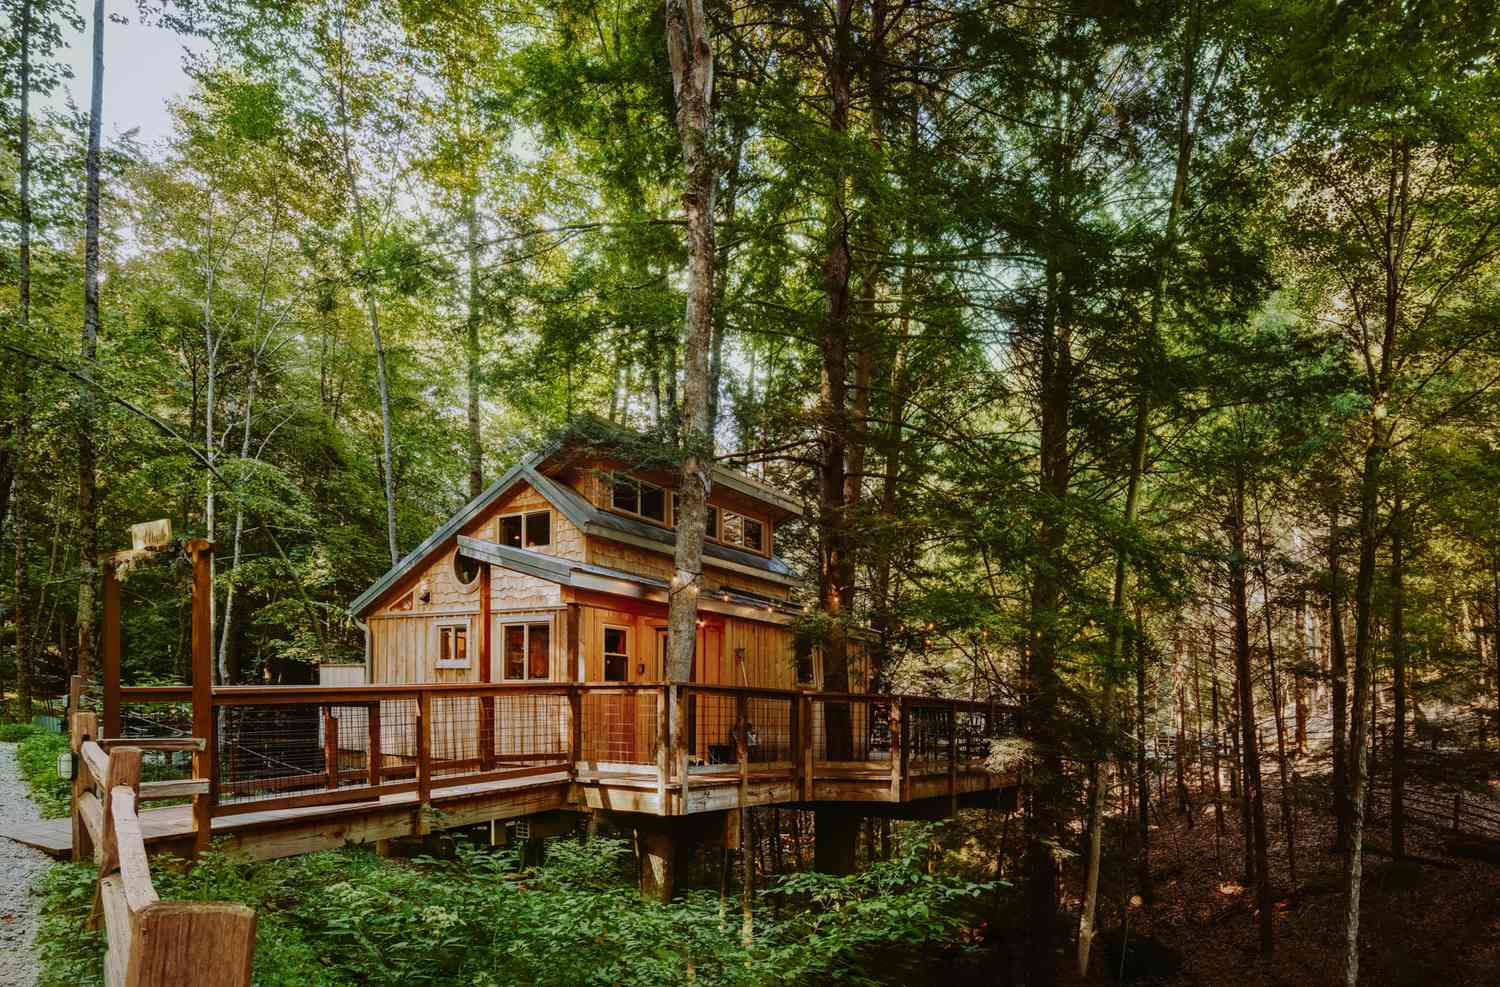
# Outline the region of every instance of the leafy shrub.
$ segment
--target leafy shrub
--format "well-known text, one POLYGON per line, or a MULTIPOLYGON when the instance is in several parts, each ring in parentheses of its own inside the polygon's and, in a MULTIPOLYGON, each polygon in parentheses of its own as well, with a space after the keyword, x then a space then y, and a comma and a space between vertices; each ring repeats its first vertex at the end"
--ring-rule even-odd
POLYGON ((58 776, 56 768, 58 756, 69 749, 69 737, 38 729, 21 740, 16 749, 19 770, 28 787, 30 796, 45 818, 57 818, 69 815, 71 799, 71 782, 58 776))
POLYGON ((0 742, 18 742, 40 731, 40 728, 28 723, 14 722, 0 722, 0 742))
MULTIPOLYGON (((189 871, 153 868, 162 898, 236 900, 258 908, 256 985, 335 985, 532 984, 540 987, 679 984, 691 980, 700 985, 905 984, 925 958, 964 949, 973 909, 993 886, 928 875, 908 856, 848 878, 799 873, 778 879, 758 897, 753 944, 741 944, 738 910, 722 917, 716 893, 692 892, 665 906, 643 901, 634 890, 634 862, 626 842, 596 839, 586 844, 564 839, 549 844, 547 865, 522 871, 515 854, 459 844, 453 860, 395 861, 353 848, 255 865, 212 853, 189 871)), ((76 883, 93 872, 66 866, 48 880, 43 956, 47 969, 43 984, 90 983, 102 955, 97 939, 69 939, 56 931, 82 923, 76 883)))

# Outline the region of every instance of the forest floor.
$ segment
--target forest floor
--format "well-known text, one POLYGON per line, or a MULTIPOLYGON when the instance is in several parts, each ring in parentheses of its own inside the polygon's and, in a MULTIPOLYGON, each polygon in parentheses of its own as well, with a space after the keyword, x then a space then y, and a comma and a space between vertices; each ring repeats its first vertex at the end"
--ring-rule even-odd
MULTIPOLYGON (((37 970, 33 945, 40 902, 31 894, 35 880, 50 865, 43 853, 0 838, 0 987, 29 987, 36 982, 37 970)), ((38 809, 28 796, 17 767, 15 743, 0 743, 0 822, 33 822, 41 818, 38 809)))
MULTIPOLYGON (((1132 982, 1170 985, 1231 984, 1239 986, 1340 983, 1342 969, 1344 900, 1341 856, 1333 851, 1335 819, 1327 807, 1326 753, 1316 751, 1297 761, 1296 883, 1291 878, 1281 813, 1281 788, 1274 758, 1267 757, 1263 766, 1275 920, 1275 950, 1270 960, 1261 960, 1254 888, 1242 886, 1243 851, 1237 807, 1224 792, 1225 832, 1217 837, 1212 792, 1193 791, 1191 823, 1172 800, 1153 815, 1151 834, 1154 905, 1133 901, 1128 909, 1128 941, 1146 944, 1154 974, 1132 982)), ((1500 865, 1454 855, 1451 835, 1435 823, 1407 824, 1407 860, 1392 860, 1388 818, 1379 810, 1367 821, 1361 908, 1360 982, 1373 985, 1493 984, 1500 965, 1500 865)), ((1115 853, 1105 868, 1099 922, 1104 942, 1093 965, 1096 977, 1070 983, 1099 983, 1102 970, 1119 964, 1119 901, 1133 894, 1134 860, 1115 853)), ((1491 801, 1499 790, 1491 780, 1491 801)), ((1066 889, 1076 899, 1078 887, 1066 889)))

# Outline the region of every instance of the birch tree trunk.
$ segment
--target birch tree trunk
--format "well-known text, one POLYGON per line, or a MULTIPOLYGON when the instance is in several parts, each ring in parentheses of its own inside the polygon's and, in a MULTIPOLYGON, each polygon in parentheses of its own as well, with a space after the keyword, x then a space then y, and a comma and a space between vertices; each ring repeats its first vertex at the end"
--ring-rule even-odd
MULTIPOLYGON (((17 360, 16 367, 18 408, 14 433, 15 445, 11 460, 13 472, 11 502, 14 542, 14 598, 11 618, 14 627, 18 700, 23 722, 30 721, 32 697, 32 654, 30 639, 28 519, 26 515, 28 481, 27 458, 30 424, 29 393, 30 371, 26 360, 17 360)), ((20 25, 19 110, 19 255, 18 324, 22 338, 28 338, 31 285, 31 227, 29 98, 30 90, 30 54, 32 31, 32 0, 22 0, 20 25)))
MULTIPOLYGON (((376 360, 377 380, 382 426, 382 464, 386 504, 388 548, 393 566, 400 560, 396 522, 396 498, 392 448, 393 440, 386 356, 380 325, 378 302, 373 285, 366 283, 363 294, 376 360)), ((342 137, 341 148, 342 168, 351 199, 353 221, 361 259, 368 262, 369 250, 362 201, 353 164, 346 90, 346 77, 349 55, 344 40, 344 22, 340 17, 337 26, 340 63, 335 88, 335 94, 342 137)))
MULTIPOLYGON (((98 571, 96 450, 94 441, 96 400, 91 384, 81 387, 77 421, 77 439, 79 458, 79 582, 77 616, 77 673, 87 678, 91 675, 97 647, 96 607, 98 571)), ((97 368, 97 342, 100 322, 99 287, 100 178, 102 121, 104 1, 95 0, 93 13, 92 74, 88 146, 86 160, 83 323, 80 360, 84 373, 93 376, 97 368)))
POLYGON ((714 172, 710 146, 714 51, 702 0, 668 0, 666 7, 666 37, 677 107, 676 121, 683 152, 684 180, 683 204, 688 234, 688 267, 683 399, 680 439, 682 459, 673 578, 669 596, 667 677, 678 682, 690 679, 696 640, 696 622, 701 585, 707 498, 710 491, 713 449, 709 417, 709 352, 713 328, 714 256, 713 200, 714 172))

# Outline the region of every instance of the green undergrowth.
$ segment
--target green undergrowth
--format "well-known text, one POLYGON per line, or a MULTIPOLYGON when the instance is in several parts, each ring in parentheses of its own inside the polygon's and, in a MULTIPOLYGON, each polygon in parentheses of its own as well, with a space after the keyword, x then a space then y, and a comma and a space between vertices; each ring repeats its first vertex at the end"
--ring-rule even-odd
POLYGON ((11 721, 0 721, 0 742, 16 743, 42 730, 40 727, 27 723, 11 721))
MULTIPOLYGON (((967 954, 994 886, 926 874, 915 855, 877 864, 851 879, 802 872, 779 879, 756 897, 754 942, 742 945, 737 900, 722 914, 717 893, 691 892, 666 906, 645 902, 633 891, 634 860, 623 840, 566 841, 550 843, 545 866, 521 871, 516 855, 460 844, 452 859, 397 861, 354 848, 250 865, 216 853, 186 873, 154 868, 162 898, 228 900, 250 904, 259 912, 254 984, 318 987, 325 985, 666 985, 901 984, 931 982, 934 957, 950 962, 967 954)), ((41 987, 98 983, 102 946, 98 937, 81 933, 92 896, 93 869, 59 864, 44 881, 44 921, 38 940, 43 962, 41 987)))
POLYGON ((44 818, 55 818, 67 816, 70 810, 71 794, 71 782, 60 778, 57 773, 58 756, 70 749, 67 736, 42 730, 35 730, 18 742, 16 753, 19 771, 28 788, 28 793, 44 818))

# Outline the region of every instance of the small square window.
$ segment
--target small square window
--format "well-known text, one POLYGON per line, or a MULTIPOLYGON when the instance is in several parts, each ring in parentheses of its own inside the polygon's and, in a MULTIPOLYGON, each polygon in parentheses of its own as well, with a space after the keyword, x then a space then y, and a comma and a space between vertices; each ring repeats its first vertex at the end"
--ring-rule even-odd
POLYGON ((525 519, 525 534, 527 547, 549 545, 551 540, 550 510, 526 514, 525 519))
POLYGON ((501 544, 518 548, 523 547, 523 519, 521 515, 512 515, 501 518, 500 526, 501 536, 501 544))
POLYGON ((606 681, 626 681, 628 677, 629 656, 628 651, 628 633, 625 628, 611 627, 604 627, 604 677, 606 681))
POLYGON ((436 668, 469 668, 470 663, 467 647, 468 624, 438 626, 438 650, 436 660, 436 668))

